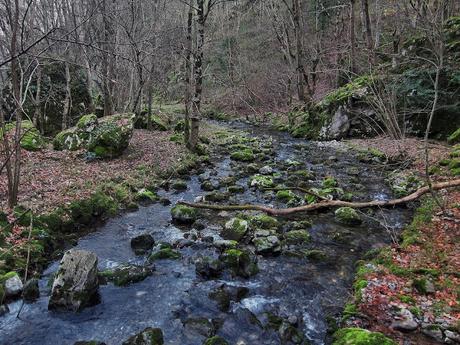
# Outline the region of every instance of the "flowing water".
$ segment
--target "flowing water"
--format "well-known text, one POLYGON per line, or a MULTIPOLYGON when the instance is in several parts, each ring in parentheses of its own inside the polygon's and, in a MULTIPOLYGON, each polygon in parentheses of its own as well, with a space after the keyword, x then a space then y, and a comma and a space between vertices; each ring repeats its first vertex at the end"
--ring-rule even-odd
MULTIPOLYGON (((37 302, 24 305, 19 318, 15 318, 22 302, 18 301, 9 305, 10 313, 0 318, 0 344, 32 344, 43 345, 72 344, 79 340, 100 340, 110 345, 120 344, 130 336, 148 327, 162 328, 166 344, 183 345, 201 345, 206 337, 184 325, 184 320, 192 318, 206 318, 213 321, 217 334, 223 337, 231 344, 282 344, 279 332, 267 326, 267 315, 276 315, 286 319, 295 317, 298 329, 315 345, 330 343, 327 333, 327 315, 337 316, 348 299, 356 263, 367 251, 390 243, 389 229, 397 232, 410 218, 408 209, 398 208, 373 213, 361 226, 351 228, 335 223, 333 211, 302 216, 311 220, 314 225, 309 229, 312 239, 307 248, 322 250, 328 257, 324 260, 315 260, 284 255, 269 257, 258 256, 260 272, 249 279, 237 278, 226 275, 216 280, 204 280, 196 275, 194 262, 197 257, 205 255, 216 256, 216 250, 208 237, 219 238, 220 226, 233 215, 207 212, 205 228, 199 231, 199 239, 181 249, 182 259, 156 261, 154 274, 141 282, 124 287, 117 287, 111 284, 100 286, 101 303, 77 313, 51 312, 47 310, 49 294, 48 280, 57 269, 58 262, 51 264, 40 279, 41 297, 37 302), (222 312, 208 294, 224 283, 230 286, 246 287, 250 291, 245 298, 232 304, 228 312, 222 312), (385 227, 379 225, 375 218, 384 223, 385 227)), ((238 125, 242 129, 259 138, 272 139, 277 166, 293 160, 301 162, 299 169, 309 169, 315 172, 317 181, 328 175, 335 176, 345 191, 352 191, 360 200, 392 198, 391 192, 385 184, 382 168, 359 162, 353 153, 338 145, 323 145, 294 139, 287 135, 238 125), (350 175, 350 167, 355 167, 355 172, 350 175)), ((147 258, 135 256, 130 246, 130 239, 140 234, 149 233, 159 242, 177 243, 190 229, 177 227, 171 224, 170 206, 154 204, 110 220, 95 232, 80 239, 77 248, 95 252, 99 259, 99 269, 106 269, 125 263, 143 264, 147 258)), ((234 174, 237 167, 229 158, 228 153, 213 157, 213 166, 200 175, 191 175, 185 192, 162 191, 158 193, 174 203, 179 200, 191 201, 206 192, 201 190, 200 182, 203 178, 218 179, 234 174)), ((245 192, 236 196, 238 203, 269 204, 280 207, 274 198, 262 192, 247 188, 245 192)), ((237 183, 247 187, 247 176, 241 176, 237 183)))

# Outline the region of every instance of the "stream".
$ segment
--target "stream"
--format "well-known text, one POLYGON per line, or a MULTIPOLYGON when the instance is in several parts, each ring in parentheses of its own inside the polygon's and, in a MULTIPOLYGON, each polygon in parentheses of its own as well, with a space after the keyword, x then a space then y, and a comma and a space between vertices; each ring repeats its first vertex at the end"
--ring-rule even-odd
MULTIPOLYGON (((117 345, 149 326, 163 329, 165 344, 178 345, 201 345, 206 338, 201 330, 186 326, 185 320, 204 318, 212 321, 216 334, 224 338, 232 345, 292 344, 281 339, 279 331, 269 326, 271 314, 290 322, 305 336, 305 344, 330 344, 327 316, 338 316, 349 297, 357 262, 369 251, 391 243, 390 231, 398 233, 410 219, 412 213, 404 207, 385 210, 372 210, 361 226, 349 227, 335 222, 333 210, 282 220, 282 228, 291 221, 309 219, 313 224, 308 230, 312 238, 305 248, 319 250, 327 256, 320 260, 290 255, 258 256, 259 273, 247 279, 225 274, 219 279, 204 279, 196 275, 194 261, 202 255, 216 257, 218 251, 211 241, 218 239, 223 224, 235 214, 227 212, 203 212, 202 229, 195 230, 199 238, 178 249, 183 257, 179 260, 156 260, 154 274, 141 282, 118 288, 110 283, 100 287, 101 303, 77 313, 47 311, 50 292, 48 281, 58 267, 58 262, 51 264, 40 278, 41 297, 34 303, 24 305, 19 318, 15 318, 22 302, 18 301, 9 304, 10 313, 0 318, 0 345, 8 345, 71 345, 80 340, 98 340, 110 345, 117 345), (248 289, 243 299, 232 301, 228 311, 222 311, 208 294, 224 285, 228 287, 244 287, 248 289)), ((112 268, 124 263, 144 264, 146 256, 136 256, 130 246, 130 238, 149 232, 157 242, 180 243, 193 228, 172 225, 170 210, 178 200, 194 201, 196 197, 206 193, 200 187, 204 179, 219 180, 235 174, 238 178, 236 184, 246 187, 244 192, 223 202, 254 203, 283 207, 287 206, 276 200, 273 194, 247 187, 249 176, 238 173, 244 164, 235 164, 224 151, 211 157, 213 166, 188 178, 186 191, 161 190, 158 194, 173 203, 167 206, 159 203, 141 207, 136 211, 123 214, 108 221, 96 231, 80 239, 76 248, 88 250, 98 254, 100 270, 112 268)), ((284 133, 272 132, 241 124, 233 124, 231 128, 245 131, 252 137, 273 142, 275 172, 285 173, 280 167, 299 162, 297 169, 309 169, 315 174, 313 185, 327 176, 334 176, 346 192, 352 192, 357 200, 390 199, 394 196, 386 184, 383 169, 373 164, 360 162, 353 151, 338 143, 315 143, 293 138, 284 133)))

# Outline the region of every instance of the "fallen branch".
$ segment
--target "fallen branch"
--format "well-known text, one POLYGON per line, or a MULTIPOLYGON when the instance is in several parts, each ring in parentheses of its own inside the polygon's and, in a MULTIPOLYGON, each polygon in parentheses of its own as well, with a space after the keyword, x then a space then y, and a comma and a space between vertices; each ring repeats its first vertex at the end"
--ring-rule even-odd
MULTIPOLYGON (((337 207, 365 208, 372 207, 389 207, 411 202, 430 192, 430 187, 423 187, 413 193, 402 198, 384 201, 356 202, 349 202, 338 200, 325 201, 318 203, 301 206, 292 208, 280 209, 273 208, 268 206, 247 204, 248 205, 213 205, 201 203, 192 203, 181 201, 177 203, 191 207, 201 209, 206 209, 220 211, 240 211, 251 210, 263 212, 273 216, 284 216, 296 213, 305 212, 309 212, 322 209, 337 207)), ((437 183, 432 185, 432 190, 439 190, 449 188, 460 187, 460 179, 459 179, 437 183)))

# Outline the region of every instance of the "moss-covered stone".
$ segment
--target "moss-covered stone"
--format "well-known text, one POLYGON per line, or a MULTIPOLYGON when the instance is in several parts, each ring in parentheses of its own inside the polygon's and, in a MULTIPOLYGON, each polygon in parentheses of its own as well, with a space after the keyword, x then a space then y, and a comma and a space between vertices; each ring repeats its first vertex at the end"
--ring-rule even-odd
POLYGON ((448 143, 453 144, 460 143, 460 129, 459 127, 456 131, 451 134, 448 138, 448 143))
POLYGON ((327 177, 323 179, 322 184, 324 188, 333 188, 338 187, 338 183, 336 179, 333 177, 327 177))
POLYGON ((134 126, 131 114, 126 115, 117 115, 111 116, 101 119, 99 125, 95 128, 90 137, 86 146, 88 152, 93 153, 100 158, 111 158, 120 156, 127 147, 133 134, 134 126))
POLYGON ((306 243, 310 241, 310 235, 308 231, 304 230, 293 230, 284 234, 285 241, 290 244, 297 244, 306 243))
POLYGON ((257 262, 254 256, 245 251, 237 249, 228 249, 220 256, 220 260, 224 263, 225 267, 230 269, 234 275, 243 277, 248 278, 258 273, 258 269, 257 262))
POLYGON ((249 181, 249 185, 252 187, 265 188, 271 188, 275 186, 275 184, 272 177, 257 174, 252 177, 251 177, 249 181))
POLYGON ((198 213, 197 212, 195 208, 193 208, 183 205, 177 205, 171 209, 171 213, 173 221, 178 223, 181 224, 190 224, 194 222, 197 218, 198 213))
POLYGON ((151 191, 144 188, 143 188, 136 193, 136 199, 139 201, 157 201, 159 198, 157 194, 151 191))
POLYGON ((89 225, 95 218, 100 217, 111 216, 115 215, 118 210, 118 204, 116 200, 112 197, 100 192, 96 192, 88 199, 81 200, 72 202, 69 207, 70 215, 73 221, 77 223, 85 225, 89 225))
POLYGON ((338 222, 347 225, 352 225, 350 226, 358 225, 362 223, 362 221, 361 217, 355 209, 348 207, 341 207, 335 211, 335 217, 338 222))
POLYGON ((423 186, 424 182, 419 178, 413 174, 404 172, 394 172, 388 175, 388 180, 389 184, 394 193, 399 197, 403 197, 408 195, 414 192, 423 186))
POLYGON ((255 228, 266 229, 270 229, 277 228, 279 227, 279 223, 277 219, 273 217, 269 216, 265 214, 260 214, 251 218, 250 223, 251 221, 251 226, 255 228))
POLYGON ((381 333, 371 332, 363 329, 357 328, 346 328, 338 331, 332 336, 334 340, 333 345, 397 345, 396 342, 388 338, 381 333))
POLYGON ((81 149, 85 144, 85 140, 82 138, 80 136, 75 128, 71 128, 58 133, 55 137, 53 141, 53 146, 55 150, 66 150, 73 151, 81 149))
POLYGON ((254 153, 252 149, 247 148, 242 150, 234 152, 231 155, 231 159, 238 161, 247 162, 249 162, 255 160, 255 158, 254 153))
POLYGON ((162 330, 158 328, 147 328, 140 333, 129 338, 129 339, 122 343, 122 345, 164 345, 164 340, 162 330))
POLYGON ((276 194, 276 198, 280 201, 287 203, 297 198, 297 195, 293 192, 290 190, 278 190, 276 194))
POLYGON ((238 185, 232 185, 227 188, 227 191, 232 194, 239 194, 244 193, 245 189, 244 186, 238 185))
POLYGON ((206 339, 203 345, 228 345, 228 342, 224 339, 218 336, 216 336, 206 339))
POLYGON ((174 180, 173 182, 172 180, 171 186, 174 190, 179 191, 183 191, 187 189, 187 182, 183 180, 174 180))
POLYGON ((238 218, 232 218, 232 219, 228 221, 225 225, 224 229, 221 234, 222 235, 224 239, 230 240, 239 241, 244 237, 248 229, 248 222, 245 220, 238 218))
POLYGON ((98 119, 96 115, 94 114, 89 114, 81 117, 77 123, 77 128, 83 130, 87 131, 91 131, 98 123, 98 119))
POLYGON ((111 282, 117 286, 125 286, 142 281, 153 273, 151 269, 147 267, 134 265, 123 265, 111 270, 106 270, 99 273, 100 277, 107 280, 111 282))
POLYGON ((261 254, 276 254, 280 252, 281 250, 281 244, 279 239, 278 236, 272 235, 269 236, 257 237, 253 239, 253 243, 256 249, 256 253, 261 254))
MULTIPOLYGON (((27 120, 21 120, 21 130, 20 134, 21 138, 20 142, 20 146, 24 149, 28 151, 36 151, 42 149, 46 143, 44 139, 41 135, 37 128, 36 129, 31 121, 27 120)), ((8 135, 14 135, 16 128, 16 122, 12 122, 5 125, 5 129, 8 135)), ((0 129, 0 139, 3 138, 3 134, 0 129)))
POLYGON ((160 245, 158 248, 154 249, 152 253, 149 257, 148 259, 151 263, 157 260, 177 260, 181 258, 182 257, 180 253, 180 252, 174 250, 170 247, 166 245, 160 245))

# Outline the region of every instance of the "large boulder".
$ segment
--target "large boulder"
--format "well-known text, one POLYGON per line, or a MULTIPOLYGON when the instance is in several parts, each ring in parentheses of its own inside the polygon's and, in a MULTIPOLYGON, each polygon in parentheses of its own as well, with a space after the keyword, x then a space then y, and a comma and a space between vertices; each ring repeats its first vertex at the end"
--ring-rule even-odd
POLYGON ((115 115, 101 119, 99 124, 92 133, 92 134, 88 142, 87 148, 88 152, 94 153, 97 157, 106 158, 113 158, 121 155, 125 149, 129 146, 129 142, 133 134, 134 129, 133 120, 131 115, 115 115))
POLYGON ((57 134, 53 141, 54 150, 77 150, 83 148, 97 157, 104 158, 110 158, 120 156, 129 145, 129 142, 133 134, 134 128, 133 120, 134 114, 120 114, 106 117, 99 119, 93 113, 82 117, 79 121, 76 126, 61 132, 57 134))
POLYGON ((157 328, 150 328, 150 327, 145 329, 141 332, 129 338, 129 339, 122 343, 122 345, 163 345, 164 343, 163 334, 161 329, 157 328))
MULTIPOLYGON (((23 120, 21 123, 21 135, 20 146, 24 149, 28 151, 36 151, 42 149, 46 143, 44 139, 37 128, 33 124, 30 120, 23 120)), ((5 125, 5 129, 8 135, 14 135, 16 126, 16 122, 12 122, 5 125)), ((0 139, 4 135, 0 129, 0 139)))
POLYGON ((329 123, 321 128, 320 135, 320 139, 333 140, 337 140, 346 137, 350 129, 350 119, 346 110, 344 106, 340 106, 337 110, 329 123))
POLYGON ((99 286, 97 265, 98 261, 97 256, 93 253, 81 250, 69 250, 64 255, 61 261, 53 283, 51 295, 48 306, 49 310, 68 310, 76 312, 84 308, 98 303, 99 299, 98 290, 99 286))

